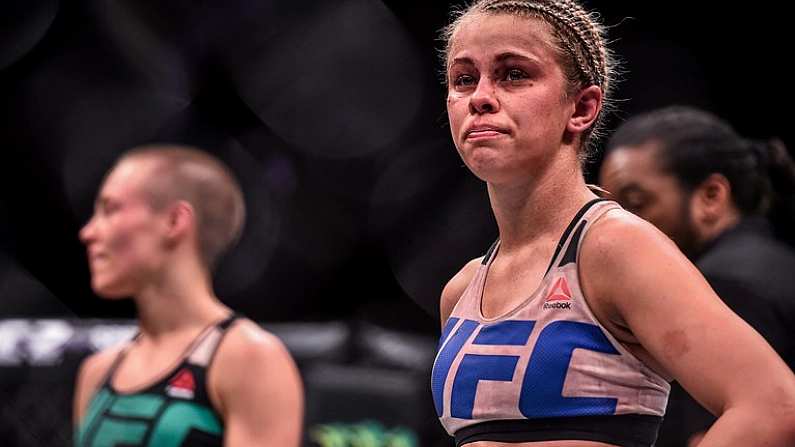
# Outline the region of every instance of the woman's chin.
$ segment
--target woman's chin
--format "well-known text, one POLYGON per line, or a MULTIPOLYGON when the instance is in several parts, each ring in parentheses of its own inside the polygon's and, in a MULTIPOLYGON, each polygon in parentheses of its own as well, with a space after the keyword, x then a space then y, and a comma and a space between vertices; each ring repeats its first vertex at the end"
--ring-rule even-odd
POLYGON ((501 163, 496 163, 492 160, 488 161, 485 160, 481 163, 473 163, 468 166, 470 170, 476 177, 485 182, 495 185, 511 183, 511 179, 517 175, 516 170, 510 167, 501 166, 501 163))
POLYGON ((105 299, 112 300, 117 300, 126 298, 131 296, 132 292, 127 288, 117 284, 108 283, 97 281, 92 281, 92 290, 99 296, 105 299))

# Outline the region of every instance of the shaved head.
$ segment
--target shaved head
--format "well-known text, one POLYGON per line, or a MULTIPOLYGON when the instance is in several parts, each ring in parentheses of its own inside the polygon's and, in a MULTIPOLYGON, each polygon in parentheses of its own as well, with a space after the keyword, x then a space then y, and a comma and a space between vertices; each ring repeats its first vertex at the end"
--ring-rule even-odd
POLYGON ((117 166, 129 160, 145 161, 151 171, 142 187, 145 194, 153 209, 160 210, 180 200, 187 202, 193 207, 196 219, 198 249, 205 265, 212 271, 221 256, 235 244, 241 235, 245 219, 245 206, 241 187, 231 171, 222 161, 203 151, 193 147, 177 145, 148 145, 135 148, 123 154, 117 162, 117 166))

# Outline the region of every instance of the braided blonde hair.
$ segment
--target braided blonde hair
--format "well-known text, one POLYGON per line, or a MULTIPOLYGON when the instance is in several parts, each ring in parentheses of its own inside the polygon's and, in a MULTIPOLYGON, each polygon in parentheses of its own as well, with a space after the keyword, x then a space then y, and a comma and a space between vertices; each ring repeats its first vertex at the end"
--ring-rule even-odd
POLYGON ((605 114, 612 110, 612 88, 616 80, 617 72, 617 64, 606 44, 606 32, 597 13, 586 11, 580 4, 573 0, 477 0, 469 6, 453 13, 452 22, 442 30, 442 40, 446 43, 443 55, 446 75, 453 36, 455 32, 464 20, 478 14, 504 14, 533 18, 544 21, 551 27, 557 46, 558 58, 568 83, 567 94, 573 94, 583 88, 594 84, 603 90, 603 106, 594 124, 584 133, 582 141, 583 155, 586 159, 594 152, 593 141, 600 138, 605 114))

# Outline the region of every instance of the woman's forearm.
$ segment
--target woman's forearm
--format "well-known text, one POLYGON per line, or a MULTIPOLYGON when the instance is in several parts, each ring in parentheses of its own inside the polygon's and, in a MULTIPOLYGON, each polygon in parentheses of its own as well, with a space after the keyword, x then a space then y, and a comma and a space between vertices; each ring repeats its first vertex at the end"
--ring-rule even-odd
POLYGON ((697 446, 704 447, 752 446, 757 447, 790 447, 795 446, 795 405, 780 402, 776 404, 762 408, 758 406, 735 407, 729 409, 723 413, 706 433, 697 446))

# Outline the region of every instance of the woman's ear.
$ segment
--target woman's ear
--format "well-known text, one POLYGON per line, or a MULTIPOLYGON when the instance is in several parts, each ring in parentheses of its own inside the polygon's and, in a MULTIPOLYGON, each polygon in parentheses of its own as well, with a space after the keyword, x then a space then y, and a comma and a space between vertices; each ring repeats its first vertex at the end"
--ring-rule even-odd
POLYGON ((182 200, 178 200, 168 209, 167 222, 166 238, 169 244, 173 244, 182 239, 195 230, 196 222, 196 217, 194 208, 189 202, 182 200))
POLYGON ((602 107, 603 97, 603 93, 601 88, 595 85, 592 85, 581 90, 575 98, 574 105, 574 110, 567 125, 567 131, 574 133, 582 133, 592 126, 596 120, 602 107))

